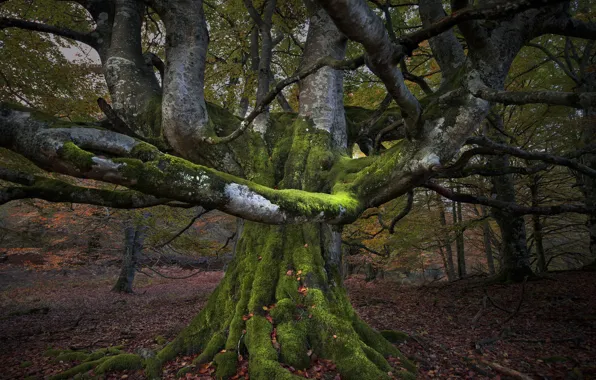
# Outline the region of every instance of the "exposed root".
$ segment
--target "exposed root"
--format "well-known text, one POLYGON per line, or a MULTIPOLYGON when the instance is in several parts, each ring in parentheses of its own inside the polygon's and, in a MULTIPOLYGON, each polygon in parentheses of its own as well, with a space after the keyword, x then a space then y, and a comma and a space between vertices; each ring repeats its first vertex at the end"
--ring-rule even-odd
POLYGON ((140 356, 123 352, 119 347, 111 347, 88 353, 80 351, 62 350, 51 349, 46 351, 46 355, 55 357, 56 361, 80 362, 80 364, 61 373, 51 377, 52 380, 67 379, 71 378, 76 375, 86 373, 92 370, 97 374, 102 374, 113 371, 126 370, 135 370, 143 367, 143 361, 140 356))
POLYGON ((331 361, 344 379, 389 379, 393 374, 403 378, 412 378, 417 369, 384 337, 361 320, 355 313, 341 284, 341 277, 336 269, 327 265, 324 257, 324 230, 318 225, 286 226, 267 226, 247 222, 242 237, 238 242, 236 256, 230 264, 225 276, 199 315, 171 342, 155 355, 141 359, 135 355, 121 354, 117 362, 104 359, 79 371, 93 369, 104 371, 121 369, 121 363, 137 368, 142 364, 149 379, 160 378, 164 364, 179 355, 191 355, 199 353, 192 365, 181 369, 178 374, 182 376, 212 362, 217 378, 229 378, 236 374, 240 357, 248 357, 248 372, 252 380, 287 379, 300 379, 288 369, 305 370, 311 366, 315 357, 331 361), (400 368, 393 368, 387 357, 399 358, 400 368))

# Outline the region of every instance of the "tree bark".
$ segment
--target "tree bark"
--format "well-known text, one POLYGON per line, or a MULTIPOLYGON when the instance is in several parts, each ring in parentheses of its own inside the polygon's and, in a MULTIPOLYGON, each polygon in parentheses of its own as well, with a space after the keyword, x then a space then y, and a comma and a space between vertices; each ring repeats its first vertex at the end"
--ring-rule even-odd
MULTIPOLYGON (((525 222, 522 216, 512 214, 503 209, 492 208, 491 212, 499 227, 501 232, 502 246, 500 251, 501 255, 501 263, 500 270, 498 275, 501 280, 505 281, 522 282, 526 276, 533 275, 529 262, 529 254, 527 250, 525 222)), ((493 188, 493 192, 498 200, 514 203, 516 202, 514 184, 512 174, 492 177, 493 188)), ((502 156, 489 158, 489 166, 496 169, 509 167, 509 158, 506 154, 502 156)))
MULTIPOLYGON (((489 274, 493 275, 497 272, 495 270, 494 259, 492 249, 491 235, 490 226, 488 219, 484 219, 482 227, 483 227, 483 239, 489 274)), ((482 216, 486 218, 488 215, 488 213, 485 206, 481 206, 482 216)))
POLYGON ((139 259, 142 252, 144 240, 146 232, 146 227, 142 226, 137 227, 129 226, 125 228, 125 241, 121 269, 118 279, 111 291, 122 293, 133 293, 133 284, 139 259))
POLYGON ((447 224, 444 205, 440 196, 438 201, 439 213, 439 219, 440 223, 444 230, 445 235, 443 239, 443 244, 445 248, 446 254, 446 262, 447 264, 446 269, 449 282, 455 280, 455 272, 452 247, 451 243, 450 236, 447 229, 447 224))
POLYGON ((401 356, 397 349, 362 321, 355 313, 343 288, 340 267, 341 240, 333 228, 324 224, 308 224, 297 226, 269 226, 252 222, 246 222, 236 250, 236 254, 223 279, 203 310, 175 340, 157 355, 153 364, 155 369, 178 354, 188 354, 202 351, 195 361, 195 365, 212 361, 217 365, 216 377, 226 377, 235 374, 238 355, 248 355, 251 379, 290 379, 297 378, 280 365, 280 361, 297 369, 304 369, 310 365, 309 349, 318 356, 333 359, 343 379, 386 379, 391 368, 384 358, 388 356, 401 356), (274 330, 277 338, 271 341, 274 330))
POLYGON ((457 265, 458 273, 458 278, 462 279, 467 275, 466 271, 465 254, 465 249, 463 236, 462 213, 462 209, 461 202, 457 202, 453 201, 452 206, 453 226, 454 224, 456 239, 457 265))
MULTIPOLYGON (((542 223, 540 219, 540 215, 532 215, 533 234, 536 250, 537 262, 537 266, 538 272, 543 273, 547 271, 547 264, 544 249, 543 242, 542 223)), ((538 206, 539 201, 538 197, 539 181, 539 176, 533 176, 531 185, 529 186, 531 194, 532 206, 538 206)))

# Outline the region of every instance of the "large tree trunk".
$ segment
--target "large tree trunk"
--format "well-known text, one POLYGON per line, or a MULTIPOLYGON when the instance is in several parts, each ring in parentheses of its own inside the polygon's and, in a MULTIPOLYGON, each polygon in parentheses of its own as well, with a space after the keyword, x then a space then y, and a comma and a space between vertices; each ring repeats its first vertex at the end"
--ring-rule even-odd
POLYGON ((202 311, 182 333, 164 350, 157 355, 157 365, 171 359, 178 353, 202 352, 193 364, 215 361, 217 378, 235 375, 238 355, 248 355, 251 379, 282 379, 297 378, 279 364, 284 363, 299 369, 308 367, 310 362, 309 350, 317 356, 333 360, 344 379, 379 379, 388 378, 387 372, 393 370, 384 357, 401 355, 397 349, 356 316, 343 287, 340 271, 341 235, 325 224, 270 226, 246 221, 234 258, 221 282, 202 311))

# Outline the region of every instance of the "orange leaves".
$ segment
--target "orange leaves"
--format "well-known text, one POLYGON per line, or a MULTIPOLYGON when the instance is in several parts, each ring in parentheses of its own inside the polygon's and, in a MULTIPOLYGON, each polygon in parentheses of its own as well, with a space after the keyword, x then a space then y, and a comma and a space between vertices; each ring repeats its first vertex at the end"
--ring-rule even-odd
POLYGON ((302 285, 298 288, 298 292, 304 296, 306 296, 308 292, 308 288, 306 286, 302 285))
POLYGON ((210 375, 214 373, 215 372, 215 368, 212 365, 212 363, 205 363, 201 365, 198 371, 199 374, 208 375, 210 375))
POLYGON ((294 273, 293 270, 289 269, 291 270, 289 270, 286 272, 286 276, 293 276, 294 273))
POLYGON ((253 317, 254 315, 255 314, 251 313, 247 315, 243 315, 242 319, 244 320, 242 321, 246 321, 253 317))

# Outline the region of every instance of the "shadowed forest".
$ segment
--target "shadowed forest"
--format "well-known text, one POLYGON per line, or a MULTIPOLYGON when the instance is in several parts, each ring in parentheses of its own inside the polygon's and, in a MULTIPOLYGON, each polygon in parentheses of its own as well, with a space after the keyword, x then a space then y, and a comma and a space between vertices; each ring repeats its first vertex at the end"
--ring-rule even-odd
POLYGON ((0 379, 314 379, 337 380, 418 379, 596 379, 596 1, 592 0, 72 0, 0 0, 0 379))

